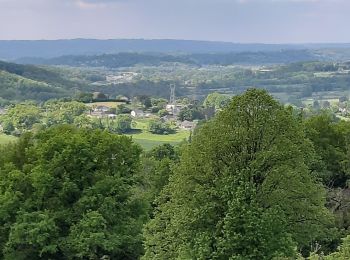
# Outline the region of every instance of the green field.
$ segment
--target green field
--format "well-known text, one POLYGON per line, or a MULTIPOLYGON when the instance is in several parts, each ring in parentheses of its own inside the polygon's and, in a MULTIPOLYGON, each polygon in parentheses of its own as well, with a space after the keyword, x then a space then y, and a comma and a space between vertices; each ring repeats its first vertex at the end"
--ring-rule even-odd
POLYGON ((175 134, 165 135, 157 135, 145 132, 138 134, 131 135, 133 140, 137 143, 139 143, 145 150, 149 150, 156 146, 166 143, 169 143, 173 145, 176 145, 185 140, 189 137, 190 133, 190 131, 179 131, 179 132, 175 134))
POLYGON ((11 136, 2 134, 0 134, 0 145, 6 144, 12 141, 16 140, 16 137, 11 136))
POLYGON ((174 134, 165 135, 161 135, 153 134, 147 131, 147 124, 149 120, 150 119, 139 119, 134 122, 136 123, 135 130, 140 130, 140 133, 136 133, 130 135, 135 142, 140 144, 145 150, 149 150, 158 145, 164 144, 165 143, 169 143, 173 145, 176 145, 185 140, 187 140, 190 135, 190 131, 184 130, 179 130, 174 134))
POLYGON ((141 133, 137 134, 130 135, 135 142, 140 144, 145 150, 149 150, 158 145, 164 144, 165 143, 169 143, 173 145, 176 145, 185 140, 187 140, 190 134, 190 131, 184 131, 179 131, 178 132, 174 134, 164 135, 158 135, 150 133, 145 131, 141 133))
POLYGON ((119 105, 122 104, 126 104, 123 102, 93 102, 95 103, 91 103, 85 104, 90 107, 97 106, 105 106, 111 108, 115 108, 119 105))

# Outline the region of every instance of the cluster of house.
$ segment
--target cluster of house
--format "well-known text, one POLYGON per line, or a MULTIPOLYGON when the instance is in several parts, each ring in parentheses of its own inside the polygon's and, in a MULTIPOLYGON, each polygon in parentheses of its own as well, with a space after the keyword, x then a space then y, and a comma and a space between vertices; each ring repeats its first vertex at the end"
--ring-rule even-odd
POLYGON ((106 76, 106 80, 108 83, 117 84, 124 83, 132 81, 134 77, 138 75, 138 73, 132 72, 123 72, 116 75, 108 75, 106 76))
POLYGON ((101 105, 99 105, 89 111, 89 115, 93 117, 100 118, 108 117, 109 118, 115 118, 118 116, 115 114, 110 112, 111 108, 107 106, 101 105))
MULTIPOLYGON (((169 105, 169 104, 165 107, 169 114, 162 117, 159 119, 163 122, 172 122, 170 121, 176 122, 177 126, 181 129, 188 130, 192 130, 196 127, 197 123, 197 122, 188 121, 186 120, 182 122, 181 121, 177 121, 177 116, 181 110, 184 106, 182 105, 169 105)), ((106 105, 98 105, 90 110, 89 113, 90 116, 98 118, 107 118, 114 119, 118 116, 116 114, 111 112, 111 107, 110 107, 106 105)), ((134 118, 151 118, 152 114, 148 112, 146 112, 140 109, 135 109, 130 112, 130 116, 134 118)))

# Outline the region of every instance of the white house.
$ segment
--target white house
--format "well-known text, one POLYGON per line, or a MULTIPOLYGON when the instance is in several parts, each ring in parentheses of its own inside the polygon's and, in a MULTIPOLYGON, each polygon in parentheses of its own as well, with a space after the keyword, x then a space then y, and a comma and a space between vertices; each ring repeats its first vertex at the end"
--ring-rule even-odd
POLYGON ((141 110, 135 109, 137 110, 132 110, 130 114, 131 114, 132 117, 144 117, 144 112, 141 110))

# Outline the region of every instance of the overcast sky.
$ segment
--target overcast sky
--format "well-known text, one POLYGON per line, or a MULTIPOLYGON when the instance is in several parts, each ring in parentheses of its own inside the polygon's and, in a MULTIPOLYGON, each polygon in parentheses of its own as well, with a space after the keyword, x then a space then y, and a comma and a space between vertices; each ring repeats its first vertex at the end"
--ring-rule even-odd
POLYGON ((350 0, 0 0, 0 39, 56 39, 89 38, 105 39, 124 38, 168 39, 187 39, 238 42, 281 43, 332 42, 350 42, 350 0))

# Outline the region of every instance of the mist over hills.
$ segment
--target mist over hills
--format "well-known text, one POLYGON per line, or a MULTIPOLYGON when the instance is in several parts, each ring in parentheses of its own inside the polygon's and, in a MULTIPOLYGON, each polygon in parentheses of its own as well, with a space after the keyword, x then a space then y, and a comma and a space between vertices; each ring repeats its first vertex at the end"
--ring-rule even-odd
POLYGON ((74 39, 72 40, 37 40, 33 41, 25 40, 4 40, 0 41, 0 59, 10 60, 14 60, 25 57, 52 58, 67 55, 91 55, 110 54, 124 52, 146 52, 169 53, 214 53, 237 52, 267 52, 271 51, 312 49, 335 48, 350 48, 350 44, 258 44, 250 44, 223 42, 218 42, 186 40, 155 40, 133 39, 119 39, 107 40, 85 39, 74 39))

